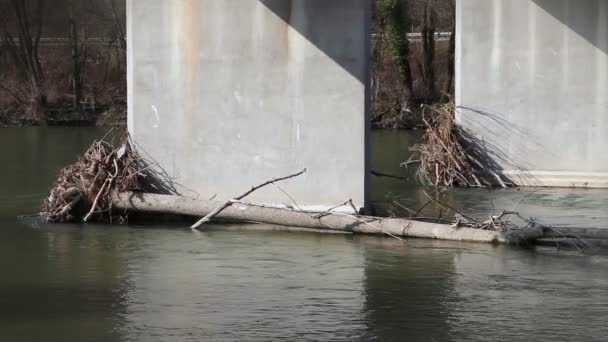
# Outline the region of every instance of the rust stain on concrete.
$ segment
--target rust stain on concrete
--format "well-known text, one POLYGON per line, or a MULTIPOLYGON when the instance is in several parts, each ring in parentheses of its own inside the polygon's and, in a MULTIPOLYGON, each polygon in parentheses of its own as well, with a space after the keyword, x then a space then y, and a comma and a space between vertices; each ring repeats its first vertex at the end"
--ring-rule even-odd
POLYGON ((200 48, 199 44, 200 38, 199 34, 200 4, 200 0, 186 0, 184 6, 184 11, 185 39, 186 43, 185 50, 185 59, 186 78, 185 82, 186 100, 184 117, 185 123, 184 139, 188 142, 192 142, 193 117, 196 111, 198 92, 198 87, 196 83, 200 69, 199 66, 199 52, 200 48))

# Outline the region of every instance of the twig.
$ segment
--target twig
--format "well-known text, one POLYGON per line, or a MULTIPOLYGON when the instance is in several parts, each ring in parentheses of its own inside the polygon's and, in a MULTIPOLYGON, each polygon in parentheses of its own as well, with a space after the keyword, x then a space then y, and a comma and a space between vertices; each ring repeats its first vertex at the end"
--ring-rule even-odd
MULTIPOLYGON (((105 210, 100 211, 96 211, 98 201, 102 195, 107 195, 106 189, 110 190, 114 180, 117 176, 119 171, 119 167, 116 159, 114 158, 112 159, 115 170, 114 174, 109 176, 109 177, 104 183, 102 187, 97 194, 90 211, 84 218, 83 222, 88 222, 90 218, 93 214, 104 212, 105 210)), ((115 151, 114 151, 108 155, 108 159, 112 158, 115 154, 115 151)))
POLYGON ((400 167, 409 168, 407 167, 411 164, 420 164, 422 161, 418 159, 414 160, 411 157, 410 160, 407 161, 400 164, 400 167))
POLYGON ((63 216, 69 213, 76 205, 82 199, 82 195, 79 194, 68 204, 59 212, 58 216, 63 216))
POLYGON ((468 216, 464 214, 458 210, 447 204, 443 203, 437 199, 431 196, 425 191, 423 189, 423 192, 427 197, 430 200, 438 204, 439 204, 440 208, 444 207, 454 212, 459 214, 464 218, 472 222, 478 222, 475 219, 468 216))
POLYGON ((420 207, 414 215, 414 216, 418 216, 431 202, 432 204, 432 200, 429 199, 424 205, 420 207))
POLYGON ((394 204, 408 212, 414 215, 415 217, 418 213, 406 207, 397 201, 393 201, 393 205, 394 204))
POLYGON ((197 229, 204 224, 211 221, 214 217, 220 213, 225 209, 232 205, 233 201, 237 201, 241 200, 257 190, 271 184, 273 184, 276 182, 282 181, 294 178, 299 176, 307 172, 307 169, 303 169, 303 170, 295 174, 279 178, 273 179, 262 184, 251 188, 250 190, 239 196, 233 199, 226 202, 201 219, 190 228, 194 230, 197 229))
POLYGON ((90 211, 89 212, 85 217, 82 222, 88 222, 90 218, 94 213, 97 207, 98 202, 101 197, 101 196, 105 191, 106 186, 110 184, 109 180, 106 180, 97 194, 94 201, 90 211))
POLYGON ((516 211, 522 203, 523 203, 530 197, 540 191, 540 189, 538 189, 534 191, 527 194, 523 197, 521 199, 512 209, 511 211, 516 211))
POLYGON ((27 104, 26 101, 22 100, 16 93, 12 91, 8 88, 3 85, 0 85, 0 89, 2 89, 10 95, 17 101, 22 104, 27 104))
POLYGON ((325 211, 313 216, 313 218, 318 219, 329 215, 336 209, 345 206, 349 204, 349 202, 348 201, 330 208, 325 211))
POLYGON ((408 180, 407 178, 395 175, 384 173, 372 170, 371 173, 374 176, 378 177, 391 178, 405 181, 409 181, 408 180))
POLYGON ((381 113, 380 113, 376 115, 372 118, 372 121, 375 121, 382 118, 385 115, 400 104, 400 101, 398 101, 393 105, 391 106, 387 109, 381 113))
POLYGON ((354 213, 358 213, 359 211, 354 204, 352 199, 349 199, 347 202, 353 210, 354 213))
POLYGON ((113 126, 112 128, 110 128, 100 140, 102 141, 106 141, 104 140, 113 132, 114 128, 113 126))
POLYGON ((298 204, 292 196, 281 187, 277 184, 274 181, 273 184, 274 185, 286 196, 291 200, 296 209, 301 210, 300 206, 298 204))

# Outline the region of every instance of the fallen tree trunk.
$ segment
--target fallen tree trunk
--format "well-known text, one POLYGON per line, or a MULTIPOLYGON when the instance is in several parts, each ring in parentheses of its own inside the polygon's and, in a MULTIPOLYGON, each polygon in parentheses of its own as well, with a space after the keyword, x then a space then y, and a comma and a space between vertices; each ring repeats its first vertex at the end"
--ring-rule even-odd
MULTIPOLYGON (((526 244, 542 237, 544 233, 542 228, 519 229, 506 232, 502 232, 469 228, 460 228, 444 224, 433 223, 393 218, 382 218, 329 212, 323 213, 292 210, 251 204, 235 201, 232 205, 226 208, 215 217, 219 219, 237 222, 253 222, 295 227, 339 231, 344 231, 365 234, 376 234, 400 237, 409 237, 490 243, 513 244, 526 244)), ((203 217, 211 213, 223 203, 221 202, 195 199, 179 196, 161 195, 128 192, 111 194, 111 202, 114 209, 136 212, 172 214, 203 217)))

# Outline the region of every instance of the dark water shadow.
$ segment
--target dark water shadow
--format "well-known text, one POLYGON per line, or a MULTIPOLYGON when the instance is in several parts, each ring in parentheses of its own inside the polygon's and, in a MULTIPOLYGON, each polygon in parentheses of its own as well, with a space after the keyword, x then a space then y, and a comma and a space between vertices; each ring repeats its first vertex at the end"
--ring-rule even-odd
POLYGON ((359 58, 355 58, 348 52, 354 50, 366 51, 370 49, 371 35, 370 23, 371 19, 371 2, 366 0, 258 0, 265 6, 293 28, 341 67, 363 84, 367 84, 369 57, 367 52, 359 58), (361 36, 352 33, 349 23, 352 19, 366 24, 360 29, 361 36), (341 32, 338 34, 327 34, 327 32, 341 32), (361 63, 360 59, 366 59, 365 63, 361 63), (355 17, 360 15, 366 18, 355 17))
POLYGON ((608 7, 605 0, 564 1, 550 0, 533 0, 534 3, 575 32, 581 37, 608 55, 608 36, 605 31, 608 27, 606 21, 608 18, 608 7))
POLYGON ((77 225, 43 225, 32 216, 14 221, 0 221, 4 236, 0 243, 0 266, 6 275, 0 285, 0 335, 3 341, 72 341, 76 340, 95 341, 122 341, 126 338, 120 330, 127 308, 125 304, 130 286, 130 280, 127 276, 128 268, 124 254, 117 247, 125 241, 114 234, 106 234, 107 228, 85 229, 77 225))
POLYGON ((396 341, 450 341, 450 309, 445 305, 453 295, 454 258, 452 254, 455 250, 441 250, 439 245, 427 245, 428 249, 415 247, 383 250, 379 249, 369 249, 366 254, 365 279, 365 309, 368 330, 361 340, 396 341))

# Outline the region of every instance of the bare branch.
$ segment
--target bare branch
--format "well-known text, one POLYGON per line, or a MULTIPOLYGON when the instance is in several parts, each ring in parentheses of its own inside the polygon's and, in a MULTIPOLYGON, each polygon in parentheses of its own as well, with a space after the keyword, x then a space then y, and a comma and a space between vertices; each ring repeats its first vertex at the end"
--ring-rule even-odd
POLYGON ((226 202, 207 215, 192 226, 191 229, 197 229, 204 224, 211 221, 214 217, 220 213, 225 209, 232 205, 233 201, 239 201, 246 197, 252 193, 264 187, 274 183, 294 178, 300 176, 308 171, 304 168, 303 170, 295 174, 279 178, 272 179, 257 186, 252 187, 250 190, 239 196, 233 199, 226 202))

